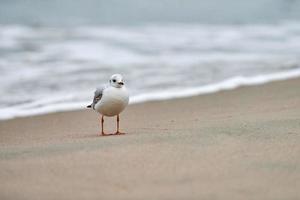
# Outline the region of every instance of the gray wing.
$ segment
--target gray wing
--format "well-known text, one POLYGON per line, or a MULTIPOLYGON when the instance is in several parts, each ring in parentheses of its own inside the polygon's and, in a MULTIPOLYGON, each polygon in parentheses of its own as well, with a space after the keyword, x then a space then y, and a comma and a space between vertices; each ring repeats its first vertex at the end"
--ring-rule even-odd
POLYGON ((94 96, 92 104, 88 106, 88 108, 92 108, 95 109, 95 105, 101 100, 103 94, 103 90, 106 88, 103 86, 98 88, 97 88, 95 92, 94 91, 94 96))

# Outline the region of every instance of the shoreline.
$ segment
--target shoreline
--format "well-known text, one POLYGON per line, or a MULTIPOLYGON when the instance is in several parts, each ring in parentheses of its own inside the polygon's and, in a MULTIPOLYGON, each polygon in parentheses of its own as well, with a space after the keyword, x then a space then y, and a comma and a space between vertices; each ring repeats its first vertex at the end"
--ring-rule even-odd
MULTIPOLYGON (((283 81, 278 81, 256 86, 249 86, 198 96, 170 100, 149 102, 131 105, 121 114, 121 130, 128 133, 121 136, 99 137, 99 115, 89 110, 54 113, 43 115, 12 119, 0 122, 0 184, 0 199, 160 199, 300 199, 299 185, 300 173, 300 112, 300 77, 283 81)), ((112 118, 106 124, 106 130, 113 131, 115 125, 112 118)))
MULTIPOLYGON (((130 104, 137 104, 158 101, 172 100, 177 99, 193 97, 201 95, 205 95, 219 92, 224 91, 236 89, 240 87, 249 86, 256 86, 264 84, 298 78, 300 77, 300 70, 298 69, 288 70, 288 71, 272 73, 271 74, 259 75, 249 77, 239 76, 232 77, 219 82, 209 84, 198 87, 191 87, 184 90, 177 90, 160 92, 146 93, 137 95, 130 98, 130 104)), ((44 105, 39 108, 34 108, 31 110, 19 110, 15 110, 12 108, 3 108, 0 112, 0 121, 3 121, 20 117, 24 117, 39 116, 52 113, 63 112, 77 111, 86 109, 84 105, 91 103, 88 101, 86 102, 67 103, 44 105), (7 112, 10 114, 3 114, 7 112)))

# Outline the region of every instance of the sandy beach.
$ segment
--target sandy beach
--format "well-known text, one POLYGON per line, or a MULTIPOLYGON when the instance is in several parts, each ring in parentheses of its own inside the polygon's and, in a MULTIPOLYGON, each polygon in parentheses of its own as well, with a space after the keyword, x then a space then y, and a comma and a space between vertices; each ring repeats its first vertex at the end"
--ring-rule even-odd
MULTIPOLYGON (((270 83, 259 86, 244 87, 228 91, 188 98, 130 105, 121 116, 121 129, 128 134, 120 136, 99 137, 99 115, 89 110, 59 113, 0 121, 0 199, 26 199, 30 200, 51 199, 203 199, 211 200, 218 199, 253 199, 257 200, 278 199, 292 200, 300 198, 300 78, 270 83)), ((113 131, 114 121, 110 119, 106 125, 106 130, 113 131)))

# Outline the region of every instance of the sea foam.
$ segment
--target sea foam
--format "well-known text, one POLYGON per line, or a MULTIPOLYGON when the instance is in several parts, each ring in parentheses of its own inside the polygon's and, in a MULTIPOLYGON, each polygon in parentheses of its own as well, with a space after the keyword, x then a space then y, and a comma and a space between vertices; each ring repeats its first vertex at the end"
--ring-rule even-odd
MULTIPOLYGON (((143 102, 155 101, 168 100, 173 99, 190 97, 200 95, 208 94, 218 92, 224 90, 231 90, 243 86, 250 86, 259 85, 274 81, 278 81, 283 80, 300 77, 300 69, 281 72, 271 74, 261 75, 250 77, 239 76, 230 78, 219 82, 202 86, 188 88, 174 89, 171 91, 161 91, 150 93, 146 93, 137 95, 130 97, 130 104, 145 103, 143 102)), ((58 112, 70 111, 81 110, 86 109, 86 105, 90 104, 90 101, 73 102, 63 103, 53 103, 50 101, 42 107, 26 108, 4 108, 0 109, 0 119, 2 120, 11 119, 17 117, 23 117, 46 114, 58 112)))
POLYGON ((21 25, 0 25, 0 70, 1 74, 0 83, 0 119, 4 119, 80 109, 84 109, 93 97, 94 88, 103 83, 107 83, 109 77, 115 73, 121 73, 125 78, 125 82, 131 93, 131 103, 186 97, 231 89, 244 85, 254 85, 276 80, 291 78, 298 76, 300 68, 300 23, 290 22, 276 24, 243 24, 230 25, 220 24, 147 24, 135 26, 110 26, 100 25, 88 26, 84 25, 76 26, 57 27, 21 25))

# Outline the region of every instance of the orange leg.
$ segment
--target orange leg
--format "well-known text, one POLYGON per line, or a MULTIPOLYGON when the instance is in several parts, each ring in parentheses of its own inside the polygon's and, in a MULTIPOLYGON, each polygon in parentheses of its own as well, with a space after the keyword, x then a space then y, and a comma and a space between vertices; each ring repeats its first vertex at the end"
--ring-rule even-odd
POLYGON ((118 114, 117 116, 117 132, 115 134, 119 135, 122 134, 126 134, 121 132, 119 130, 119 124, 120 118, 118 114))
POLYGON ((103 136, 105 136, 108 135, 104 133, 104 117, 102 114, 101 119, 101 135, 103 136))

